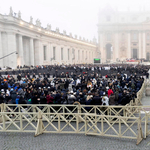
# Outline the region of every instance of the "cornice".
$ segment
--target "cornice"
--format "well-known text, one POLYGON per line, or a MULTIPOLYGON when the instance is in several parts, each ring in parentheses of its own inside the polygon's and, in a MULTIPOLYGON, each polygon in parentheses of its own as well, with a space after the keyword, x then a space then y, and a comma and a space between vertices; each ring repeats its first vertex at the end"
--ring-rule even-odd
MULTIPOLYGON (((60 40, 65 40, 63 41, 71 42, 84 45, 87 46, 93 47, 96 48, 96 44, 95 43, 87 42, 83 40, 79 40, 76 38, 70 37, 69 35, 65 35, 61 33, 55 31, 44 29, 46 28, 36 26, 36 25, 29 23, 21 19, 19 19, 15 17, 7 15, 1 15, 0 13, 0 23, 4 24, 5 25, 11 25, 22 28, 23 29, 27 30, 34 33, 39 34, 43 36, 51 37, 52 38, 56 38, 60 40)), ((19 34, 18 32, 17 34, 19 34)))

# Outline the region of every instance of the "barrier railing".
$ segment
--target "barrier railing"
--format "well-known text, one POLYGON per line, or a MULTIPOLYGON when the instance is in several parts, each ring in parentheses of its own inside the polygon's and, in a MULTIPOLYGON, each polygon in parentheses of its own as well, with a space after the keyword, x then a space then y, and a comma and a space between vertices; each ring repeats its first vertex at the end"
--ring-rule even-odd
POLYGON ((143 137, 141 125, 141 119, 138 117, 125 117, 102 115, 91 114, 69 113, 43 113, 40 111, 35 113, 31 112, 1 112, 0 114, 0 118, 2 118, 2 123, 0 123, 0 132, 35 132, 35 136, 37 136, 43 133, 79 133, 87 135, 94 135, 112 137, 125 138, 132 139, 136 139, 138 144, 142 141, 143 137), (126 119, 128 119, 133 120, 132 124, 130 124, 126 123, 126 119), (117 119, 112 123, 108 121, 111 117, 111 119, 117 119), (36 117, 37 121, 33 121, 36 117), (117 120, 119 123, 116 125, 117 120), (47 117, 51 115, 51 118, 47 117), (66 118, 69 116, 69 120, 66 118), (57 117, 57 121, 55 121, 56 119, 57 117))
POLYGON ((137 138, 137 145, 141 141, 143 137, 141 127, 141 123, 144 123, 145 129, 144 128, 145 134, 144 138, 150 134, 150 130, 148 124, 150 121, 150 115, 149 106, 136 106, 141 104, 141 100, 143 93, 144 87, 146 86, 145 81, 140 90, 137 94, 135 101, 131 100, 130 103, 125 106, 110 106, 76 105, 27 105, 1 104, 0 107, 1 111, 0 116, 0 131, 13 132, 15 128, 15 132, 35 132, 36 129, 36 136, 42 133, 71 133, 82 133, 96 135, 106 136, 119 137, 126 138, 121 126, 123 124, 128 128, 126 129, 133 133, 134 137, 127 136, 127 138, 131 138, 133 139, 137 138), (129 124, 134 125, 136 122, 138 125, 138 133, 137 135, 129 124), (116 134, 110 135, 105 133, 111 128, 116 134), (73 130, 72 132, 64 131, 66 126, 68 126, 73 130), (116 126, 116 124, 119 125, 119 131, 116 131, 113 126, 116 126), (110 127, 107 131, 103 129, 104 125, 110 127), (62 129, 61 127, 61 122, 67 123, 62 129), (57 128, 52 122, 58 122, 57 128), (72 122, 76 124, 76 128, 71 124, 72 122), (55 131, 48 130, 50 126, 55 131), (101 129, 97 128, 100 123, 101 129), (83 127, 80 125, 84 123, 83 127), (14 127, 11 128, 12 124, 14 127))
MULTIPOLYGON (((23 113, 36 113, 40 111, 43 113, 47 114, 49 119, 51 119, 51 115, 50 117, 49 113, 61 114, 65 114, 63 115, 66 116, 66 119, 69 120, 69 114, 71 115, 76 113, 85 114, 105 115, 108 115, 114 117, 141 117, 141 121, 143 125, 144 122, 145 139, 146 137, 146 136, 150 134, 149 124, 150 122, 150 106, 108 106, 82 105, 16 105, 18 106, 14 105, 8 104, 10 105, 5 104, 1 104, 1 112, 8 112, 9 116, 11 116, 11 113, 16 113, 14 112, 23 113), (23 108, 26 107, 28 108, 23 108)), ((114 122, 114 120, 110 117, 108 117, 108 121, 110 122, 114 122)), ((126 123, 132 123, 133 121, 129 119, 126 119, 126 123)), ((58 121, 58 117, 54 118, 54 121, 58 121)), ((37 119, 35 116, 34 121, 37 121, 37 119)), ((116 123, 119 123, 117 120, 116 123)), ((81 121, 80 117, 79 120, 80 121, 81 121)), ((74 119, 71 121, 75 121, 74 119)))

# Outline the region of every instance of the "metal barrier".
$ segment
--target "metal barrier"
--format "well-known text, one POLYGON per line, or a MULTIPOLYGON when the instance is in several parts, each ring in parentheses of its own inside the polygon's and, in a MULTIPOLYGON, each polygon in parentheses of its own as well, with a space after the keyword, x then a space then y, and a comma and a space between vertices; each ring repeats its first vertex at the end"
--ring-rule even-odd
POLYGON ((35 132, 35 136, 37 136, 43 133, 79 133, 87 135, 94 135, 112 137, 125 138, 132 139, 136 139, 138 145, 142 140, 143 138, 141 124, 141 119, 138 117, 124 117, 103 115, 76 113, 47 113, 43 113, 40 111, 35 113, 31 112, 2 112, 1 111, 0 116, 4 122, 0 123, 0 132, 35 132), (126 123, 126 119, 134 120, 132 124, 130 124, 126 123), (111 119, 116 119, 115 121, 111 123, 107 120, 111 119), (37 121, 33 121, 36 117, 37 121), (69 116, 69 120, 66 118, 69 116), (120 123, 116 125, 116 122, 120 123), (47 116, 51 116, 50 118, 47 116), (55 121, 56 119, 57 117, 57 121, 55 121))

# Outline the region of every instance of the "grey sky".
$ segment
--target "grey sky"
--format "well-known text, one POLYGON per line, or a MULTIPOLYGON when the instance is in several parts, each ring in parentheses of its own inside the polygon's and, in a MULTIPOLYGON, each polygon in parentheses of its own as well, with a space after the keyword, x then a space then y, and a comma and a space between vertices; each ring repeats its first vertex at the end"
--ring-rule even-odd
POLYGON ((48 23, 52 25, 52 30, 55 30, 57 26, 59 28, 62 33, 65 29, 68 35, 70 32, 74 35, 77 34, 79 38, 79 36, 84 37, 87 39, 92 40, 94 36, 97 38, 97 33, 98 13, 100 8, 104 8, 107 4, 109 4, 115 9, 117 6, 118 10, 125 11, 126 11, 129 6, 131 11, 138 11, 140 8, 143 9, 145 5, 146 10, 150 9, 150 0, 0 0, 0 13, 4 14, 8 14, 10 6, 12 6, 14 12, 18 13, 19 9, 21 11, 22 15, 22 19, 28 21, 28 23, 31 15, 33 18, 34 24, 36 19, 40 19, 41 23, 44 28, 48 23))

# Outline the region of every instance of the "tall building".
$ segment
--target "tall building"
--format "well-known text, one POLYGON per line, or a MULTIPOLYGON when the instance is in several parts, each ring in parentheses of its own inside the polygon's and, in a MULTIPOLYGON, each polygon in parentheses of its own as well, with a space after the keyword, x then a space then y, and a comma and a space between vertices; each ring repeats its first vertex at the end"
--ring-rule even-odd
POLYGON ((65 30, 62 34, 57 27, 55 31, 51 31, 51 25, 48 24, 46 28, 42 28, 40 20, 36 19, 36 24, 33 24, 33 19, 31 16, 29 23, 21 19, 21 15, 20 11, 17 16, 10 7, 10 11, 9 15, 4 15, 0 14, 0 67, 7 66, 11 67, 16 68, 17 65, 21 66, 26 65, 36 65, 69 64, 76 64, 93 63, 93 59, 96 55, 97 49, 96 40, 90 41, 86 40, 84 38, 73 36, 71 32, 68 36, 65 30))
POLYGON ((125 59, 135 58, 136 59, 145 59, 150 60, 150 11, 140 10, 136 12, 134 10, 134 12, 129 10, 125 12, 112 9, 109 5, 103 9, 99 11, 98 20, 98 45, 101 57, 101 59, 102 63, 106 62, 110 62, 121 61, 125 59))

